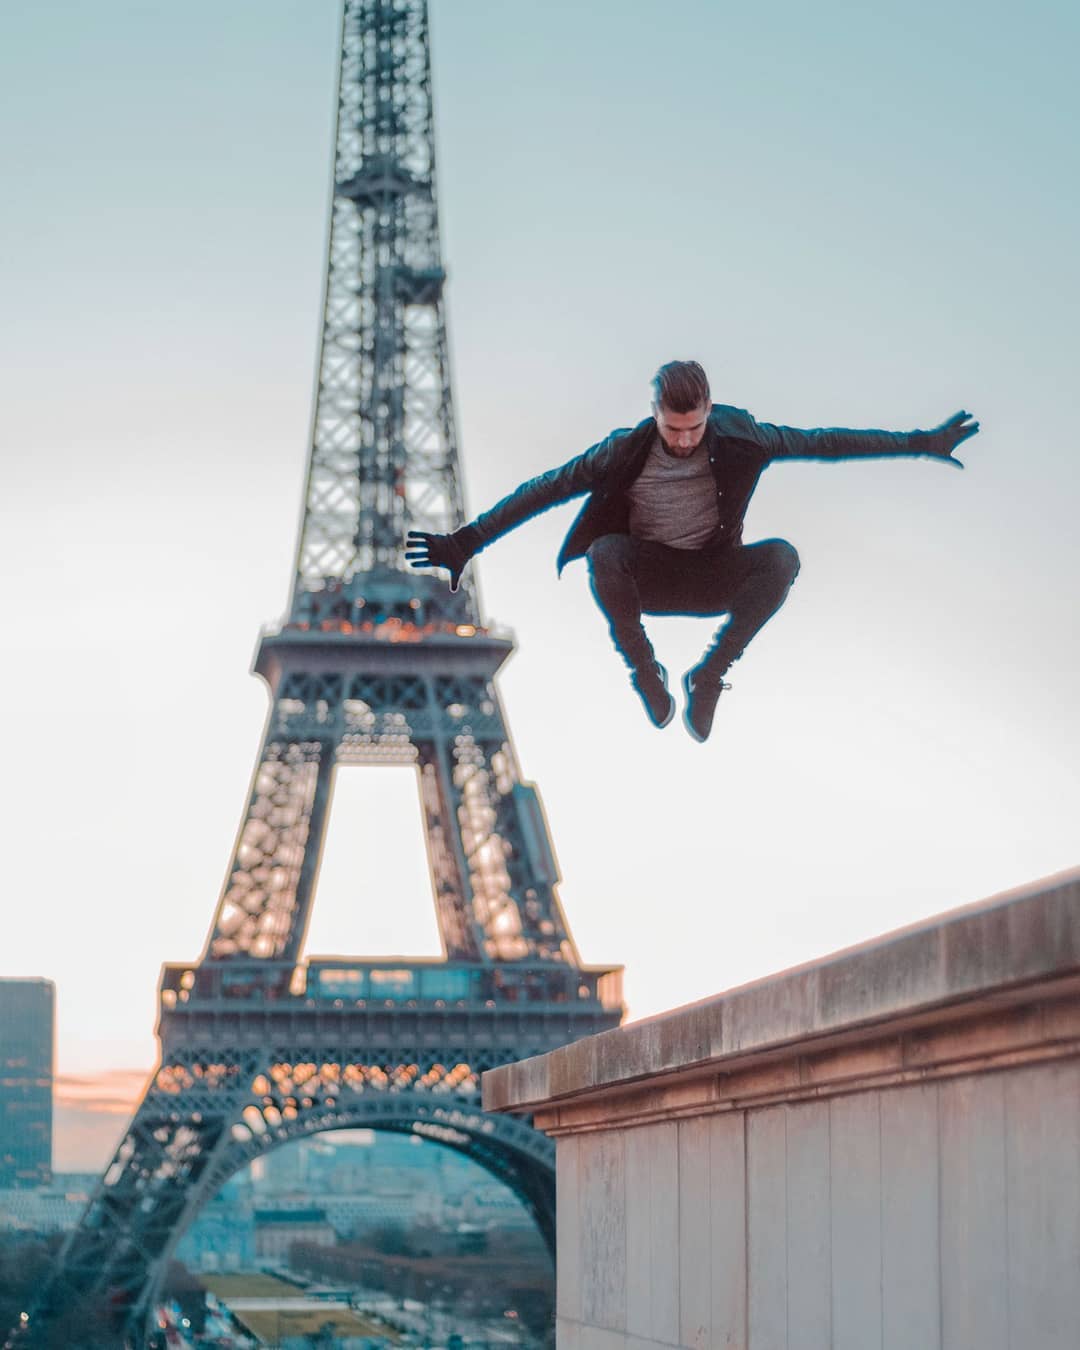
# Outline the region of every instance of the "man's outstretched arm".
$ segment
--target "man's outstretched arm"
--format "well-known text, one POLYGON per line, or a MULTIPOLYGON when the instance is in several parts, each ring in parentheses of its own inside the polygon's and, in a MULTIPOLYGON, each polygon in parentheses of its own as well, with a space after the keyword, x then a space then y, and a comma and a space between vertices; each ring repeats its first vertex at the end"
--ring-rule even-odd
POLYGON ((616 432, 565 464, 525 482, 489 510, 449 534, 409 530, 406 541, 406 557, 412 567, 442 567, 448 571, 451 591, 457 591, 465 566, 477 552, 516 526, 554 506, 590 491, 609 468, 624 432, 616 432))
POLYGON ((953 452, 962 442, 979 431, 979 424, 967 411, 960 411, 933 429, 902 432, 824 428, 808 430, 755 422, 756 429, 763 438, 772 458, 804 458, 831 459, 884 456, 925 456, 943 460, 958 468, 965 467, 953 452))

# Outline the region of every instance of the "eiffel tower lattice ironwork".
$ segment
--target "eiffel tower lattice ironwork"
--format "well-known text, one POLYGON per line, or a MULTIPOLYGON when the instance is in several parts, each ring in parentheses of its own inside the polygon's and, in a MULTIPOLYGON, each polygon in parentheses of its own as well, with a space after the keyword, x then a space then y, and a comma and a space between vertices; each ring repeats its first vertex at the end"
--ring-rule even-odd
POLYGON ((345 0, 343 18, 336 158, 320 368, 304 509, 289 614, 279 628, 263 633, 255 664, 273 699, 245 813, 204 953, 196 963, 165 966, 160 989, 160 1064, 76 1231, 63 1247, 52 1289, 20 1344, 33 1342, 57 1301, 101 1296, 133 1343, 141 1342, 165 1262, 199 1207, 236 1171, 278 1144, 326 1129, 363 1126, 415 1132, 470 1155, 509 1185, 530 1208, 550 1245, 554 1228, 553 1144, 522 1121, 483 1113, 477 1095, 481 1071, 616 1025, 622 1014, 620 968, 583 966, 557 897, 557 871, 539 798, 521 776, 493 679, 513 642, 485 627, 471 581, 453 595, 442 580, 410 571, 402 547, 408 527, 445 532, 464 519, 449 378, 437 212, 426 0, 345 0), (416 768, 443 960, 304 959, 303 949, 337 765, 408 764, 416 768))

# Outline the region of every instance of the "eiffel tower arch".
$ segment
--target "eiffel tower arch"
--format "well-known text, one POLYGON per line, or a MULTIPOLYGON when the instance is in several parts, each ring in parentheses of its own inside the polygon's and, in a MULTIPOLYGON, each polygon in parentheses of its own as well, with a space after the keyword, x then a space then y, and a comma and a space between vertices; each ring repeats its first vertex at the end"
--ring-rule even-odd
POLYGON ((464 517, 449 375, 437 209, 426 0, 344 0, 336 150, 321 348, 303 512, 289 607, 281 624, 262 633, 255 664, 272 700, 239 831, 204 951, 196 962, 165 965, 159 989, 160 1062, 19 1344, 45 1343, 51 1313, 72 1299, 95 1298, 113 1309, 126 1340, 139 1345, 168 1256, 196 1213, 233 1173, 280 1144, 317 1132, 359 1126, 410 1132, 465 1153, 509 1185, 528 1206, 550 1246, 554 1237, 554 1146, 526 1123, 480 1110, 479 1075, 488 1069, 617 1025, 622 1015, 621 967, 583 965, 558 898, 558 872, 538 792, 522 778, 494 679, 513 641, 485 624, 471 577, 452 595, 442 580, 412 572, 402 551, 406 529, 452 530, 464 517), (441 959, 305 958, 304 945, 337 768, 352 765, 411 765, 416 772, 442 955, 441 959))

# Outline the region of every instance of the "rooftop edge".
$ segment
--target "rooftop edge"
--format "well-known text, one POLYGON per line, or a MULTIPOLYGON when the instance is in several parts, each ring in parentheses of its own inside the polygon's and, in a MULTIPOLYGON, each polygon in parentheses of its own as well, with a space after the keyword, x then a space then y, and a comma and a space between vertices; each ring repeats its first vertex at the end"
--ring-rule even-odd
POLYGON ((627 1089, 640 1080, 715 1070, 730 1062, 805 1043, 869 1030, 886 1021, 898 1022, 1014 994, 1017 989, 1080 974, 1080 867, 950 911, 681 1008, 595 1035, 543 1055, 488 1071, 482 1078, 482 1103, 486 1110, 524 1113, 589 1094, 627 1089))

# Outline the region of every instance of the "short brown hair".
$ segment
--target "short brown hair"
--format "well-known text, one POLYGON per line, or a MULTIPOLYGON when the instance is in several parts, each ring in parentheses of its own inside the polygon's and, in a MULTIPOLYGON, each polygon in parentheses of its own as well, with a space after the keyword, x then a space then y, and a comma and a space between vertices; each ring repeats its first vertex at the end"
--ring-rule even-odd
POLYGON ((708 407, 712 404, 708 380, 703 368, 697 361, 671 361, 661 366, 651 381, 655 405, 674 413, 689 413, 702 406, 708 407))

